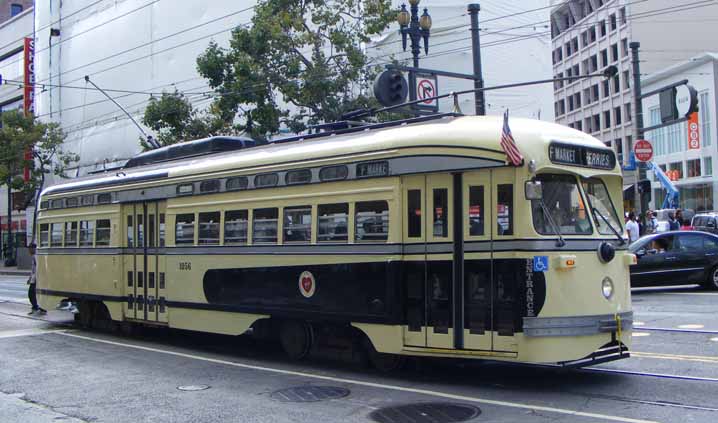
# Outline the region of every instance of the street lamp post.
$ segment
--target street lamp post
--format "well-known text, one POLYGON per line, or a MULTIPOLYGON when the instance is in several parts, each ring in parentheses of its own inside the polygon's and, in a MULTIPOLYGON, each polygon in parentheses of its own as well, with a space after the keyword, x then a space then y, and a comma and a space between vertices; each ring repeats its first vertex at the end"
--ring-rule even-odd
MULTIPOLYGON (((410 12, 406 10, 406 5, 402 4, 401 8, 397 17, 397 21, 400 27, 400 32, 402 36, 402 42, 403 50, 407 51, 407 38, 409 38, 411 51, 413 59, 413 68, 419 68, 419 57, 421 50, 420 44, 423 39, 424 52, 428 55, 430 30, 432 25, 432 19, 425 7, 423 15, 419 16, 419 6, 420 0, 408 0, 410 5, 410 12)), ((410 100, 416 100, 416 79, 414 71, 409 71, 410 100)))

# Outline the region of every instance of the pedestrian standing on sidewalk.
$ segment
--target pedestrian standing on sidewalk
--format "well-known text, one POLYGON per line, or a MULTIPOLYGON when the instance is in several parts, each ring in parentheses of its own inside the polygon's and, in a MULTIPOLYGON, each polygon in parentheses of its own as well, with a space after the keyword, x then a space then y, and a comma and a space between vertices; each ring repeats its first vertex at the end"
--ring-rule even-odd
POLYGON ((29 278, 27 282, 29 286, 28 293, 29 299, 32 306, 32 310, 28 313, 29 315, 38 314, 46 314, 46 310, 42 309, 37 303, 36 290, 36 271, 37 267, 36 260, 36 244, 32 243, 28 247, 32 262, 31 267, 31 273, 29 278))
POLYGON ((630 212, 628 217, 629 219, 626 225, 626 229, 628 233, 629 239, 629 243, 633 243, 635 241, 640 237, 639 232, 639 227, 636 221, 636 216, 634 212, 630 212))

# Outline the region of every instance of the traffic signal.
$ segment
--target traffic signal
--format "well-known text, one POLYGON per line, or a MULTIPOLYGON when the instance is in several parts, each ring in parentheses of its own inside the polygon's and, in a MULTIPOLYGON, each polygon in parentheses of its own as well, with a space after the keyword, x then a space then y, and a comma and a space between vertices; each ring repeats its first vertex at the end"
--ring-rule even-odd
POLYGON ((401 72, 396 70, 388 70, 379 74, 374 84, 374 94, 379 103, 386 107, 394 106, 405 102, 407 97, 409 88, 406 80, 401 72))
POLYGON ((651 185, 652 185, 651 181, 646 179, 647 180, 643 180, 639 181, 639 183, 638 188, 640 193, 650 193, 651 191, 651 185))

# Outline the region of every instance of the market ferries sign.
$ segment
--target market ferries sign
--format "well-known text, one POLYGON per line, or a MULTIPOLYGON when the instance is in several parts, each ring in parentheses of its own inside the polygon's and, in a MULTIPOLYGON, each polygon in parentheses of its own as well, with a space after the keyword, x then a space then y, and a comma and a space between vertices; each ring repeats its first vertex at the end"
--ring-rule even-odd
POLYGON ((549 146, 549 158, 552 163, 557 164, 611 170, 615 168, 616 164, 616 159, 612 150, 575 145, 556 142, 552 142, 549 146))

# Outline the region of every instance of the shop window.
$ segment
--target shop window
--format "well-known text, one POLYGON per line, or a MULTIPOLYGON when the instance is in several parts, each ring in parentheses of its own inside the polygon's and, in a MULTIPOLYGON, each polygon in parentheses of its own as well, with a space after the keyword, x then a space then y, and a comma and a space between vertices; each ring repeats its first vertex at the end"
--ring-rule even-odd
POLYGON ((317 241, 348 241, 348 217, 349 211, 347 202, 338 204, 318 205, 318 226, 317 241))
POLYGON ((469 186, 469 236, 481 236, 485 234, 485 218, 483 214, 484 212, 484 186, 469 186))
POLYGON ((203 213, 199 213, 199 222, 198 244, 201 245, 218 245, 220 238, 220 220, 221 212, 205 212, 203 213))
POLYGON ((284 242, 311 242, 311 231, 312 213, 311 206, 284 207, 283 218, 283 237, 284 242))
POLYGON ((94 221, 80 221, 79 243, 81 247, 93 247, 94 221))
POLYGON ((95 243, 96 246, 109 246, 111 237, 111 220, 107 219, 96 220, 95 243))
POLYGON ((408 190, 407 195, 408 217, 407 215, 408 237, 413 238, 420 238, 422 235, 422 217, 421 194, 421 190, 408 190))
POLYGON ((50 233, 51 239, 51 247, 62 247, 63 243, 63 223, 52 223, 51 226, 51 235, 50 233))
POLYGON ((264 209, 255 209, 253 212, 253 233, 252 238, 254 243, 277 243, 278 223, 278 208, 266 208, 264 209))
POLYGON ((389 210, 387 201, 370 201, 368 202, 360 202, 356 203, 355 220, 355 239, 358 241, 385 241, 388 239, 389 221, 389 210))
POLYGON ((448 221, 449 217, 448 200, 448 189, 445 188, 433 189, 433 237, 448 237, 448 221))
POLYGON ((708 176, 712 176, 713 175, 712 162, 712 157, 705 157, 704 160, 704 175, 708 176))
POLYGON ((503 184, 497 186, 497 235, 502 236, 513 235, 513 184, 503 184))
POLYGON ((689 178, 696 177, 700 177, 701 175, 701 166, 700 159, 695 159, 693 160, 687 160, 686 163, 686 169, 687 177, 689 178))
POLYGON ((247 189, 248 185, 248 177, 235 177, 227 179, 226 184, 226 190, 229 191, 243 190, 247 189))
POLYGON ((65 234, 64 247, 76 247, 78 238, 78 222, 65 222, 65 234))
POLYGON ((190 245, 194 243, 194 235, 195 229, 194 225, 195 221, 195 216, 192 212, 191 214, 181 214, 176 216, 175 235, 175 245, 190 245))
POLYGON ((224 229, 224 245, 237 244, 246 244, 248 236, 248 210, 234 210, 225 212, 224 229))

